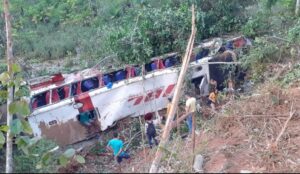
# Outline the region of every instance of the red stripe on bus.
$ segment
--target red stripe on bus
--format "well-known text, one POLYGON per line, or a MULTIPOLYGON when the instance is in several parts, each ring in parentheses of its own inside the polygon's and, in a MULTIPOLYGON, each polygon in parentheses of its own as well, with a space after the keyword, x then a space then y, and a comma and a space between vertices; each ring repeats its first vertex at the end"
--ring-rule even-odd
POLYGON ((145 102, 147 102, 151 100, 153 100, 153 93, 155 92, 152 91, 148 93, 145 99, 145 102))
POLYGON ((135 97, 129 98, 128 101, 129 102, 134 100, 135 101, 133 105, 137 105, 140 104, 144 97, 142 96, 137 96, 135 97))
POLYGON ((170 94, 175 86, 175 84, 171 84, 173 85, 169 85, 166 90, 163 96, 164 97, 165 97, 170 94))
POLYGON ((144 97, 143 96, 139 96, 135 102, 134 105, 136 105, 140 104, 144 97))
POLYGON ((155 98, 159 98, 163 90, 162 88, 156 90, 155 98))

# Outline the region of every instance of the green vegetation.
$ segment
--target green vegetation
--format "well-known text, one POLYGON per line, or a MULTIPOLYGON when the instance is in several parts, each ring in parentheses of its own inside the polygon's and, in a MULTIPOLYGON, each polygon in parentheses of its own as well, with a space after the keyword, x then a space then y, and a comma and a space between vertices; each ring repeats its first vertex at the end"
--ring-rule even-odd
MULTIPOLYGON (((35 59, 44 60, 57 59, 68 56, 79 56, 86 61, 93 60, 98 60, 109 55, 116 54, 120 61, 130 63, 143 62, 151 57, 172 51, 180 51, 184 49, 190 32, 190 19, 191 15, 189 12, 190 4, 195 1, 187 0, 183 1, 175 0, 116 0, 112 1, 92 0, 69 0, 65 1, 55 0, 44 0, 40 1, 34 0, 11 0, 11 13, 13 17, 14 39, 14 51, 16 56, 27 59, 35 59)), ((238 30, 247 20, 247 15, 243 13, 245 7, 254 3, 254 0, 243 1, 235 0, 224 0, 220 1, 203 0, 196 1, 197 25, 198 32, 196 41, 199 42, 203 39, 208 37, 221 35, 230 32, 238 30)), ((4 56, 4 32, 0 32, 0 55, 4 56)), ((0 27, 4 27, 4 20, 1 20, 0 27)))
POLYGON ((300 73, 300 65, 298 64, 294 66, 292 70, 291 70, 280 79, 280 83, 279 84, 285 87, 287 87, 293 83, 293 82, 298 81, 299 83, 300 73))
POLYGON ((43 156, 41 155, 54 148, 56 145, 55 143, 49 140, 44 139, 40 141, 34 147, 30 148, 31 153, 29 154, 31 155, 25 155, 22 151, 18 150, 15 151, 14 158, 15 165, 14 166, 14 171, 19 173, 39 173, 43 172, 47 173, 55 171, 58 166, 52 158, 50 158, 43 163, 48 163, 43 168, 39 167, 41 161, 43 156))

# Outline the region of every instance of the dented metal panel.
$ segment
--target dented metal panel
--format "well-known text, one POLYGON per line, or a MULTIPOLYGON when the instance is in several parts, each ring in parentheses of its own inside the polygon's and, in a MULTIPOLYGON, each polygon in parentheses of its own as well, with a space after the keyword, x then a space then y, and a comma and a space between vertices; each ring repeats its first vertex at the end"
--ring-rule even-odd
MULTIPOLYGON (((49 110, 45 110, 42 112, 37 112, 33 115, 29 117, 29 122, 33 130, 34 136, 47 138, 55 140, 58 144, 63 145, 71 144, 87 138, 96 131, 88 132, 88 129, 79 123, 76 117, 79 113, 78 109, 74 109, 72 103, 66 103, 65 101, 65 105, 60 106, 56 107, 56 105, 52 105, 52 106, 49 110)), ((99 122, 98 125, 98 132, 99 130, 99 122)), ((48 108, 43 108, 46 109, 48 108)))
POLYGON ((101 117, 101 130, 105 130, 109 126, 110 126, 116 121, 128 116, 137 116, 142 115, 148 112, 156 111, 165 107, 167 103, 166 97, 173 94, 173 88, 168 90, 168 86, 176 84, 178 76, 178 69, 170 70, 165 69, 146 76, 144 80, 140 77, 134 81, 133 81, 128 84, 122 84, 122 82, 119 84, 115 84, 111 90, 108 90, 104 93, 100 94, 97 90, 90 93, 93 102, 95 106, 99 108, 99 110, 101 117))

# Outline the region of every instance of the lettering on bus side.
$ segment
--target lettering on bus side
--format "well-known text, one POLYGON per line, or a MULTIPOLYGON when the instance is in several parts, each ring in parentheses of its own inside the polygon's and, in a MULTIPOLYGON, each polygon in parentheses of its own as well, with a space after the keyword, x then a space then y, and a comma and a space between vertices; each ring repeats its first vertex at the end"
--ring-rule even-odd
POLYGON ((153 90, 147 91, 146 95, 140 95, 128 98, 128 102, 133 102, 134 107, 135 106, 138 105, 142 103, 142 101, 147 102, 151 101, 151 100, 159 98, 160 96, 165 97, 166 97, 171 94, 175 86, 175 84, 172 84, 168 86, 164 89, 164 87, 157 88, 153 90), (162 95, 161 95, 162 93, 164 94, 162 95), (164 91, 164 93, 163 92, 164 91))

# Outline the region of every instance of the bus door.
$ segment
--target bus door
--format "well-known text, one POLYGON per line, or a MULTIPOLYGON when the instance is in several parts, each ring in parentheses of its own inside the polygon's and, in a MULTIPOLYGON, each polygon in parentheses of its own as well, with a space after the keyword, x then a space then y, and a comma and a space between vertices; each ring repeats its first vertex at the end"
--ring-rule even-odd
POLYGON ((77 96, 74 97, 74 103, 73 105, 74 109, 78 109, 79 113, 77 116, 77 120, 80 124, 86 128, 87 132, 87 138, 88 138, 94 135, 100 131, 100 124, 99 119, 100 121, 100 115, 98 109, 94 107, 90 96, 88 92, 77 95, 77 96))

